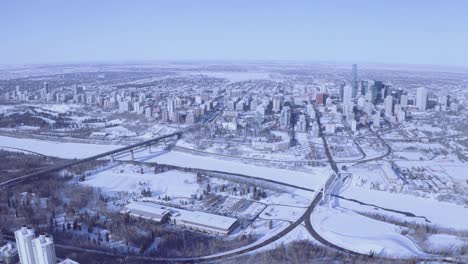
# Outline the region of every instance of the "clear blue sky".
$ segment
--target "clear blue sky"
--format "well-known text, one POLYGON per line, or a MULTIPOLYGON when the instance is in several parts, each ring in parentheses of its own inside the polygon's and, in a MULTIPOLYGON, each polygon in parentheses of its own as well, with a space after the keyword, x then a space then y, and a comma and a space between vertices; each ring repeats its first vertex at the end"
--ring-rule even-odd
POLYGON ((1 0, 0 5, 0 64, 66 62, 161 60, 289 60, 312 61, 377 62, 468 66, 468 0, 332 0, 317 1, 233 0, 138 0, 132 1, 108 0, 1 0))

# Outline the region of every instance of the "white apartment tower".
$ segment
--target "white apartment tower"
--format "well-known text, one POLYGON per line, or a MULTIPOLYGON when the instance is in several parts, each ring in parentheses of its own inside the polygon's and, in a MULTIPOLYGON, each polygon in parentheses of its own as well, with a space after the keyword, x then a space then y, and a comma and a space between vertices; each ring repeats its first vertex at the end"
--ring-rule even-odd
POLYGON ((20 263, 25 264, 37 264, 35 259, 33 245, 34 234, 34 230, 32 228, 28 228, 24 226, 19 230, 15 231, 15 239, 16 239, 20 263))
POLYGON ((420 111, 425 111, 427 108, 427 90, 423 87, 419 87, 418 89, 417 87, 416 98, 416 105, 420 111))
POLYGON ((40 236, 32 240, 33 249, 36 262, 34 263, 39 264, 56 264, 57 262, 54 245, 52 238, 41 234, 40 236))

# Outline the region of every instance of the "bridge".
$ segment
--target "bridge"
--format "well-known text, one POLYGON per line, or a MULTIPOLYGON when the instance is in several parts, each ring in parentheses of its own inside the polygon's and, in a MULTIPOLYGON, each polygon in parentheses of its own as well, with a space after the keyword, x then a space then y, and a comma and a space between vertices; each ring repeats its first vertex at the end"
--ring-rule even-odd
POLYGON ((85 158, 81 159, 74 160, 66 163, 38 170, 38 171, 15 178, 4 182, 0 183, 0 190, 8 188, 24 181, 28 179, 49 173, 58 171, 80 164, 99 159, 107 157, 113 161, 115 156, 129 152, 133 161, 134 155, 135 150, 142 148, 147 148, 151 149, 151 146, 163 140, 174 137, 178 139, 185 133, 194 131, 198 129, 206 124, 214 121, 218 117, 219 113, 223 111, 225 107, 221 107, 221 108, 210 114, 206 119, 199 123, 172 133, 164 135, 151 139, 130 145, 106 152, 85 158))
POLYGON ((134 151, 141 148, 151 148, 151 146, 163 140, 170 138, 174 138, 179 139, 182 135, 182 134, 199 126, 200 125, 196 125, 187 129, 178 131, 151 139, 134 144, 123 147, 85 158, 71 161, 64 164, 53 166, 47 168, 41 169, 32 173, 28 174, 0 183, 0 189, 4 189, 12 186, 19 183, 31 178, 49 173, 54 172, 80 164, 99 159, 107 157, 112 161, 116 155, 126 153, 130 153, 132 160, 134 159, 134 151))

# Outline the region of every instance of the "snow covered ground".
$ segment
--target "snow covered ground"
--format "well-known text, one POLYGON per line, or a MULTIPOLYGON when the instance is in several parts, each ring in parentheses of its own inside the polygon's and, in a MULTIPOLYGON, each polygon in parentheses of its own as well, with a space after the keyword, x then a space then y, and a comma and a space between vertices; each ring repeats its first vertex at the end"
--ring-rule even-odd
POLYGON ((102 129, 102 132, 105 132, 109 134, 107 137, 110 138, 129 137, 137 136, 136 135, 136 133, 131 131, 124 127, 120 125, 118 126, 110 127, 102 129))
POLYGON ((452 235, 442 234, 434 234, 429 236, 426 242, 427 247, 431 250, 437 251, 440 250, 457 250, 464 246, 468 244, 468 239, 465 238, 464 240, 458 237, 452 235))
POLYGON ((96 144, 76 143, 72 143, 40 140, 23 138, 16 138, 12 137, 0 136, 0 146, 11 147, 28 150, 49 156, 53 156, 70 159, 77 158, 83 158, 98 154, 118 148, 123 146, 115 145, 104 145, 96 144))
POLYGON ((269 205, 262 213, 260 216, 263 219, 273 219, 282 220, 293 221, 297 220, 300 216, 302 216, 306 209, 307 208, 302 208, 286 206, 278 205, 269 205))
MULTIPOLYGON (((417 196, 398 193, 391 193, 383 191, 371 190, 351 185, 339 194, 342 196, 358 200, 367 203, 376 205, 384 208, 413 213, 418 216, 424 216, 433 224, 448 228, 452 228, 462 230, 468 230, 468 208, 465 206, 443 202, 430 198, 415 197, 417 196)), ((372 207, 360 205, 356 203, 340 201, 340 204, 345 203, 346 208, 361 211, 376 213, 375 209, 372 207)), ((411 219, 405 218, 407 221, 411 219)))
POLYGON ((293 185, 313 189, 317 189, 324 184, 324 183, 332 173, 330 169, 326 168, 320 168, 316 167, 312 169, 310 173, 289 170, 258 166, 237 162, 222 160, 209 157, 199 156, 175 151, 171 151, 153 158, 148 161, 159 163, 194 168, 222 171, 232 173, 237 173, 261 178, 274 180, 280 182, 284 182, 293 185))
POLYGON ((371 219, 350 211, 342 210, 330 209, 326 207, 318 207, 312 215, 312 225, 316 228, 317 232, 327 240, 339 246, 361 253, 368 254, 372 251, 377 254, 402 257, 423 256, 425 255, 413 241, 406 237, 400 234, 400 228, 394 225, 371 219))
POLYGON ((135 192, 139 193, 142 189, 150 188, 153 196, 161 196, 166 195, 174 197, 190 197, 191 194, 195 194, 199 188, 199 186, 196 181, 196 175, 189 173, 177 171, 168 171, 163 173, 155 174, 150 167, 143 170, 143 175, 140 170, 140 166, 128 165, 121 165, 109 170, 105 170, 88 177, 84 183, 91 186, 100 188, 106 192, 135 192))

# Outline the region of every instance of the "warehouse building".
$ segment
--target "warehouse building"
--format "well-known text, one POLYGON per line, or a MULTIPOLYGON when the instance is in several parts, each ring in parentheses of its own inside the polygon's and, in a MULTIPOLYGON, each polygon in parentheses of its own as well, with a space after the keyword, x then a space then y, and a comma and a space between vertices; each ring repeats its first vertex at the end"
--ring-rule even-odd
POLYGON ((238 219, 215 214, 198 211, 193 211, 166 206, 148 202, 132 202, 124 207, 121 211, 121 213, 127 213, 133 216, 140 217, 160 223, 166 222, 170 217, 171 223, 190 230, 202 232, 214 235, 228 235, 237 225, 238 219))
POLYGON ((170 211, 167 210, 163 207, 157 204, 150 203, 144 202, 132 202, 124 207, 121 211, 121 213, 127 213, 132 216, 141 217, 145 219, 154 221, 160 223, 164 223, 169 219, 169 215, 170 211))

